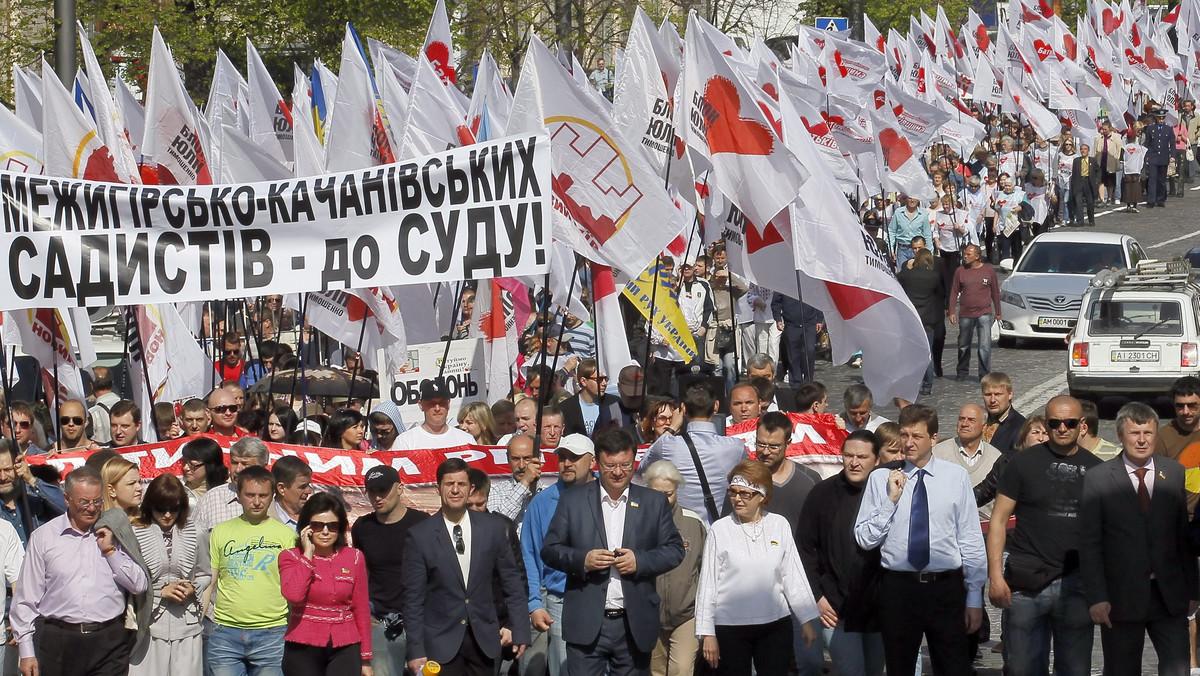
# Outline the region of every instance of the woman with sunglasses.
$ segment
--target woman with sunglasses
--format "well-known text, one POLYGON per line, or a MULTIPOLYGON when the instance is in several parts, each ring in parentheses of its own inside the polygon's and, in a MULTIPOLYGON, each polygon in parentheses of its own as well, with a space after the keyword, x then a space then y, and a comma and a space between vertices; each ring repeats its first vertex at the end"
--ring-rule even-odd
POLYGON ((639 445, 646 445, 654 443, 657 439, 665 434, 675 435, 683 428, 684 420, 682 411, 677 401, 669 397, 660 397, 654 398, 648 397, 643 406, 643 414, 637 426, 637 430, 639 437, 639 445))
POLYGON ((186 487, 174 475, 162 474, 150 483, 134 523, 134 533, 144 558, 153 599, 150 615, 149 638, 133 652, 129 672, 131 676, 170 674, 198 674, 202 668, 202 616, 201 599, 211 580, 207 538, 198 537, 194 523, 189 520, 189 496, 186 487))
POLYGON ((764 464, 755 460, 741 460, 728 475, 728 495, 734 512, 713 523, 705 543, 696 598, 695 625, 704 660, 720 674, 742 675, 751 673, 751 664, 758 674, 787 674, 793 651, 793 616, 800 620, 805 647, 811 646, 817 635, 813 621, 820 616, 788 522, 784 517, 763 510, 770 502, 773 484, 771 474, 764 464))
POLYGON ((220 446, 214 439, 207 437, 196 437, 184 445, 181 452, 184 484, 188 492, 190 505, 194 508, 196 503, 208 490, 225 484, 228 479, 228 469, 225 464, 223 451, 220 446))
POLYGON ((353 409, 344 408, 337 411, 330 417, 323 436, 321 447, 357 451, 366 450, 363 443, 365 435, 365 418, 361 413, 353 409))
POLYGON ((327 493, 316 493, 304 504, 298 516, 297 525, 299 536, 297 547, 282 551, 279 558, 282 594, 289 602, 290 610, 282 666, 283 673, 288 676, 372 676, 371 623, 365 559, 360 551, 347 545, 348 518, 343 503, 327 493))

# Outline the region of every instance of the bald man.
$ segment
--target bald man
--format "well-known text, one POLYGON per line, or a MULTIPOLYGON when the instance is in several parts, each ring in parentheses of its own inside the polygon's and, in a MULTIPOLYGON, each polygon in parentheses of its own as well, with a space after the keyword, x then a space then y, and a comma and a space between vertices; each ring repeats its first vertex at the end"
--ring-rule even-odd
MULTIPOLYGON (((956 435, 936 444, 933 449, 934 457, 960 465, 967 470, 973 487, 984 480, 1001 454, 994 446, 983 440, 983 434, 986 412, 981 406, 970 402, 960 409, 957 420, 956 435)), ((991 502, 980 508, 980 517, 984 520, 989 519, 991 514, 991 502)))
POLYGON ((538 404, 536 399, 529 397, 517 402, 514 408, 514 412, 517 430, 512 434, 506 435, 498 440, 498 444, 507 444, 513 437, 521 435, 527 435, 531 437, 537 433, 538 404))
POLYGON ((736 384, 730 393, 730 425, 756 419, 761 416, 761 403, 758 392, 753 385, 747 382, 736 384))
POLYGON ((100 445, 87 437, 86 431, 88 419, 87 410, 81 401, 72 399, 64 402, 60 405, 58 413, 58 421, 59 438, 54 447, 54 452, 76 451, 83 450, 98 450, 100 445))

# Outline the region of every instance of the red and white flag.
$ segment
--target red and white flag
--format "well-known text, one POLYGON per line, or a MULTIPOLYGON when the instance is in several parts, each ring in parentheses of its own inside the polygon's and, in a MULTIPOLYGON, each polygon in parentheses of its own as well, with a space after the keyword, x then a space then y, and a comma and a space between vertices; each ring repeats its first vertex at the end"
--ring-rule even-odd
POLYGON ((146 99, 145 126, 142 150, 144 158, 143 178, 146 183, 189 185, 212 184, 207 151, 203 143, 198 113, 177 72, 172 55, 156 26, 153 32, 153 39, 146 99))
POLYGON ((456 71, 453 59, 453 41, 447 11, 444 0, 438 0, 433 13, 422 49, 422 53, 426 56, 441 80, 448 85, 453 86, 456 82, 456 71))
POLYGON ((486 378, 487 402, 493 404, 508 396, 519 377, 519 340, 514 312, 513 293, 504 287, 504 279, 492 279, 482 282, 480 291, 476 296, 475 312, 478 318, 478 331, 484 339, 484 355, 487 366, 486 378))
POLYGON ((132 150, 130 140, 125 132, 119 109, 115 103, 105 77, 81 23, 77 23, 77 34, 79 38, 87 75, 86 81, 88 88, 87 97, 94 111, 94 122, 102 143, 108 148, 113 157, 116 173, 124 183, 140 183, 139 169, 137 159, 132 150))
POLYGON ((881 164, 879 173, 884 187, 889 190, 895 190, 907 196, 929 201, 937 197, 932 184, 912 146, 889 109, 871 110, 871 118, 875 134, 876 155, 881 164))
POLYGON ((390 125, 360 43, 351 25, 347 24, 344 35, 337 89, 325 137, 326 157, 326 170, 330 172, 346 171, 393 163, 395 159, 390 141, 390 125))
POLYGON ((248 137, 280 164, 289 165, 294 161, 293 138, 293 119, 291 113, 254 45, 247 37, 246 46, 248 77, 248 90, 247 95, 249 126, 248 137))
POLYGON ((511 110, 513 97, 504 81, 496 61, 485 48, 480 60, 470 104, 466 118, 470 131, 476 139, 480 138, 480 128, 486 113, 487 123, 486 131, 488 140, 505 136, 511 110))
POLYGON ((53 411, 55 406, 69 399, 85 400, 82 378, 75 357, 74 337, 61 311, 53 308, 13 310, 10 315, 20 335, 21 351, 38 361, 44 390, 47 394, 47 404, 53 411))
POLYGON ((450 148, 474 144, 475 139, 465 120, 460 114, 449 95, 447 86, 443 84, 431 63, 423 55, 418 61, 416 76, 409 92, 409 107, 402 132, 399 136, 397 156, 404 159, 438 153, 450 148))
POLYGON ((43 154, 42 134, 20 119, 6 107, 0 104, 0 170, 21 173, 40 175, 46 171, 42 158, 43 154))
POLYGON ((716 182, 735 204, 755 222, 768 223, 793 200, 809 173, 783 144, 757 102, 754 90, 728 62, 709 34, 720 33, 692 12, 689 16, 686 40, 688 57, 684 70, 685 141, 711 162, 716 182))
POLYGON ((552 188, 555 207, 554 236, 591 260, 605 263, 635 278, 656 257, 685 225, 677 219, 679 214, 663 186, 663 182, 641 150, 619 130, 610 113, 560 66, 555 58, 540 40, 533 37, 527 50, 509 122, 509 134, 547 131, 551 138, 552 188))
POLYGON ((124 182, 117 172, 112 154, 100 139, 91 117, 82 112, 72 99, 71 94, 64 88, 47 62, 43 59, 43 154, 47 175, 110 182, 124 182))
POLYGON ((591 263, 594 304, 593 322, 596 332, 597 358, 601 374, 609 376, 610 380, 616 380, 622 368, 636 363, 631 357, 628 340, 624 330, 624 323, 620 307, 620 295, 621 288, 616 285, 612 269, 601 264, 591 263))

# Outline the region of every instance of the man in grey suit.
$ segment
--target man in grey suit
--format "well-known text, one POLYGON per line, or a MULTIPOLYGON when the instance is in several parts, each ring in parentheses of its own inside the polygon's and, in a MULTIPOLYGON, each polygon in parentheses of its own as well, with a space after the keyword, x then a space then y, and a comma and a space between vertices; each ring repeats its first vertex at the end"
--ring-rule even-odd
POLYGON ((492 676, 501 650, 500 631, 493 599, 493 576, 498 576, 512 625, 512 641, 517 659, 531 640, 526 593, 502 518, 489 513, 469 511, 465 507, 470 488, 465 461, 453 457, 441 463, 436 472, 442 510, 408 530, 402 571, 403 607, 407 637, 408 667, 418 674, 427 661, 438 661, 446 675, 492 676))
POLYGON ((659 636, 660 599, 655 590, 655 578, 675 568, 683 559, 684 547, 665 494, 632 484, 636 441, 623 429, 607 429, 598 434, 594 442, 601 480, 563 491, 540 552, 547 566, 567 573, 562 634, 567 645, 567 669, 572 676, 602 676, 649 675, 650 656, 659 636))
POLYGON ((1167 457, 1153 455, 1159 419, 1149 406, 1135 402, 1123 406, 1115 420, 1124 452, 1092 470, 1085 475, 1081 509, 1080 564, 1084 593, 1093 621, 1100 625, 1106 675, 1141 673, 1144 636, 1148 632, 1159 659, 1159 674, 1186 676, 1189 672, 1188 614, 1195 612, 1200 596, 1197 562, 1191 546, 1183 466, 1167 457))

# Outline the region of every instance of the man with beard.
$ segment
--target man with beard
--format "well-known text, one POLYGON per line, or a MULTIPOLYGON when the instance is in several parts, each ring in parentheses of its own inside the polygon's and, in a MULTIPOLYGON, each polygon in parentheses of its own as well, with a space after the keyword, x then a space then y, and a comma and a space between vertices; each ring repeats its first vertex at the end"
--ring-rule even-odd
POLYGON ((565 573, 546 566, 541 557, 541 548, 562 492, 572 487, 586 484, 594 478, 592 471, 594 444, 583 434, 571 434, 562 438, 556 451, 558 457, 559 481, 538 492, 529 503, 521 530, 521 546, 529 592, 530 619, 534 633, 530 647, 522 660, 522 673, 542 673, 548 668, 551 676, 559 676, 566 671, 566 645, 562 637, 562 610, 567 578, 565 573))

